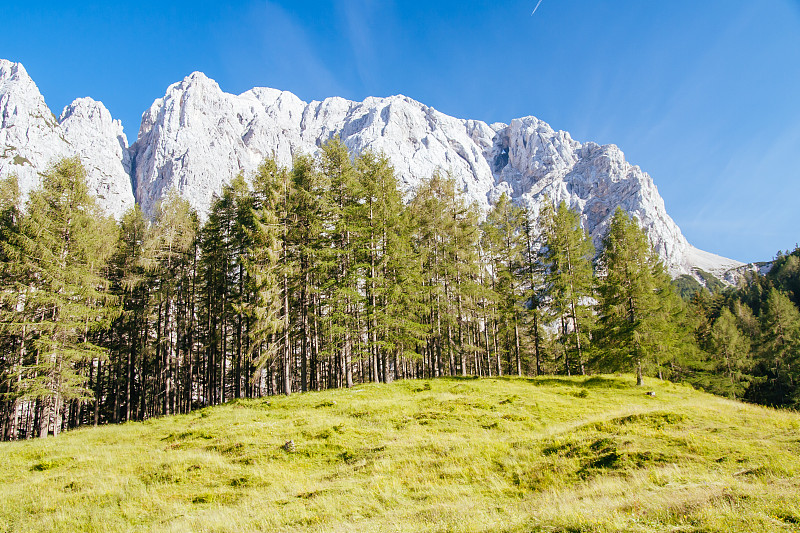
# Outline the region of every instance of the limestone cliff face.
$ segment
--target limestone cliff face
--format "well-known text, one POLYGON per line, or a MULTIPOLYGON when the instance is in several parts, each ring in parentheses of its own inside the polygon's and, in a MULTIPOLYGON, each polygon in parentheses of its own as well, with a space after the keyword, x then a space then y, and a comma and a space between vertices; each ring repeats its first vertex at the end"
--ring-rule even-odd
POLYGON ((88 185, 93 190, 102 206, 117 218, 134 204, 133 192, 130 179, 131 169, 131 156, 121 122, 113 119, 108 110, 100 103, 88 98, 79 98, 64 109, 59 119, 64 138, 77 152, 86 169, 88 185))
POLYGON ((690 246, 678 227, 667 213, 663 202, 651 178, 637 166, 627 163, 621 150, 614 145, 600 146, 591 142, 582 144, 572 139, 568 133, 554 130, 547 124, 533 117, 513 120, 510 125, 498 131, 490 156, 498 183, 497 188, 520 200, 537 213, 545 198, 557 203, 563 201, 582 213, 584 225, 590 232, 597 248, 617 206, 636 216, 649 235, 659 254, 674 271, 686 272, 691 265, 687 261, 687 252, 690 246))
MULTIPOLYGON (((369 98, 363 102, 353 102, 338 98, 329 98, 321 102, 305 103, 292 94, 271 89, 256 88, 237 96, 222 92, 217 84, 200 73, 196 73, 169 87, 165 96, 155 101, 144 116, 136 145, 136 196, 146 214, 152 212, 158 200, 173 186, 203 214, 209 209, 212 195, 239 172, 250 173, 266 157, 275 157, 281 165, 290 166, 293 156, 302 153, 313 154, 319 146, 334 135, 339 135, 348 147, 357 152, 367 149, 385 153, 395 166, 403 189, 407 191, 437 170, 450 171, 458 178, 469 196, 484 206, 495 182, 482 150, 470 136, 464 121, 447 116, 406 97, 369 98)), ((492 130, 480 122, 485 131, 481 132, 483 142, 490 146, 492 130)))
POLYGON ((17 175, 21 191, 25 196, 40 183, 40 176, 58 159, 78 155, 87 170, 87 179, 90 189, 98 198, 99 205, 118 218, 135 203, 130 180, 130 158, 126 139, 119 121, 115 121, 102 103, 86 98, 79 99, 66 107, 58 119, 51 112, 38 89, 21 64, 0 59, 0 176, 17 175))
POLYGON ((136 145, 136 196, 146 213, 152 213, 157 202, 171 188, 175 188, 203 214, 208 212, 213 194, 239 172, 250 173, 267 156, 288 167, 296 153, 314 154, 322 143, 337 134, 352 151, 372 150, 386 154, 394 166, 404 193, 435 172, 449 172, 456 178, 470 200, 486 210, 503 192, 537 212, 545 199, 555 202, 563 200, 582 213, 583 221, 597 247, 617 205, 638 217, 656 248, 674 274, 689 272, 693 265, 721 273, 739 263, 693 249, 667 212, 651 176, 627 162, 618 146, 575 142, 566 131, 556 131, 536 117, 515 118, 509 125, 457 119, 404 96, 369 98, 359 103, 336 97, 305 103, 291 93, 259 87, 237 96, 223 92, 216 83, 199 72, 174 85, 145 112, 136 145))
POLYGON ((393 164, 405 194, 436 171, 453 175, 469 199, 486 211, 503 192, 537 213, 544 201, 565 202, 582 213, 583 222, 597 246, 617 205, 637 216, 673 274, 687 273, 695 266, 720 275, 741 263, 698 250, 690 245, 668 213, 651 177, 637 166, 629 164, 618 146, 579 142, 535 117, 518 118, 506 124, 457 119, 402 95, 355 102, 336 97, 306 103, 290 92, 258 87, 236 96, 222 91, 216 82, 197 72, 174 84, 143 115, 137 141, 129 148, 121 126, 100 103, 87 98, 75 100, 56 120, 21 65, 0 60, 0 174, 17 173, 25 192, 35 187, 46 166, 59 157, 78 154, 86 166, 91 186, 106 209, 118 216, 133 203, 133 195, 146 214, 153 214, 158 203, 173 187, 205 217, 215 194, 238 173, 249 174, 268 156, 289 167, 297 154, 315 154, 321 144, 337 134, 352 152, 367 150, 385 153, 393 164))

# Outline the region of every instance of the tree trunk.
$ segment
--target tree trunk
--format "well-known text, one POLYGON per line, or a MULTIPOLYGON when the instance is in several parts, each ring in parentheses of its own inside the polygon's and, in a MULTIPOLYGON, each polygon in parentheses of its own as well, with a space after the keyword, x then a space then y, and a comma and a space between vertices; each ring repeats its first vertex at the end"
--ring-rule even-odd
POLYGON ((515 316, 514 328, 515 340, 515 345, 516 363, 518 376, 522 376, 522 369, 520 349, 519 330, 517 321, 515 316))
POLYGON ((286 273, 284 274, 283 283, 284 294, 283 295, 284 328, 283 337, 283 370, 284 392, 287 396, 291 394, 291 362, 290 357, 289 334, 288 322, 289 310, 288 282, 286 273))
POLYGON ((637 359, 637 386, 643 386, 643 375, 642 364, 641 359, 637 359))

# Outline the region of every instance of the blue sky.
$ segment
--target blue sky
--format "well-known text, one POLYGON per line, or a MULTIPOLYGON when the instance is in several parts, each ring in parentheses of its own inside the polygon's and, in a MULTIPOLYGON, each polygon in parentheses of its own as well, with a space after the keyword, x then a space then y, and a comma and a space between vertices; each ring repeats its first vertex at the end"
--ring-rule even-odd
POLYGON ((124 125, 130 142, 135 139, 141 113, 172 84, 197 69, 215 79, 226 92, 239 93, 258 85, 292 91, 306 101, 337 95, 351 99, 404 94, 456 117, 506 122, 518 116, 535 115, 579 140, 618 144, 629 161, 640 166, 654 178, 669 211, 691 243, 706 250, 744 261, 766 260, 800 241, 800 0, 628 0, 543 0, 535 14, 530 15, 538 0, 405 2, 383 0, 219 2, 179 1, 167 2, 19 2, 3 7, 0 57, 23 63, 56 114, 76 97, 89 96, 102 101, 124 125))

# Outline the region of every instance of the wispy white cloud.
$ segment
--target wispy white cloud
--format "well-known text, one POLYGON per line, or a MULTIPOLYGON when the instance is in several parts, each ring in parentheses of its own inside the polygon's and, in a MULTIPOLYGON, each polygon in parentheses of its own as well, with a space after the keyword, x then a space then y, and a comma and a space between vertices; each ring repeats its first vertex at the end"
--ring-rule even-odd
MULTIPOLYGON (((251 4, 247 10, 237 11, 237 17, 220 23, 216 35, 223 61, 231 78, 275 80, 272 84, 284 89, 293 86, 302 87, 317 96, 327 96, 344 92, 343 86, 326 63, 311 34, 303 25, 301 21, 275 2, 267 1, 251 4), (261 72, 259 76, 253 76, 253 72, 261 72)), ((242 89, 251 88, 243 85, 242 89)))
POLYGON ((394 7, 392 2, 373 0, 350 0, 337 4, 346 28, 346 34, 348 38, 356 71, 363 88, 368 92, 372 92, 373 88, 377 85, 382 67, 382 60, 380 56, 379 43, 387 42, 386 35, 376 35, 375 32, 388 31, 392 25, 394 7))

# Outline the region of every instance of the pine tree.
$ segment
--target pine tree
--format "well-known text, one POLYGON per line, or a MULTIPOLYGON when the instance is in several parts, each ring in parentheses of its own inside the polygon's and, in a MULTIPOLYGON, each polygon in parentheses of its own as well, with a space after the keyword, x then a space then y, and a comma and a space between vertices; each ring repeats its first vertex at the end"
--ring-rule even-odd
POLYGON ((29 340, 30 355, 19 370, 16 388, 22 398, 38 401, 39 436, 44 437, 51 431, 57 435, 62 426, 66 408, 77 407, 93 395, 86 385, 86 370, 106 357, 106 351, 91 340, 93 332, 108 328, 117 311, 114 299, 107 291, 109 284, 105 267, 115 239, 114 223, 101 212, 87 188, 84 169, 77 158, 60 160, 43 176, 41 188, 32 192, 15 241, 8 249, 20 270, 13 286, 19 299, 11 314, 3 317, 3 330, 29 340))
POLYGON ((477 282, 477 244, 479 236, 476 207, 467 205, 462 192, 458 189, 453 178, 436 173, 431 179, 422 182, 415 192, 409 207, 414 221, 414 246, 424 273, 423 286, 423 308, 420 312, 430 331, 424 350, 424 364, 430 376, 438 376, 448 373, 454 376, 459 369, 458 365, 465 361, 464 351, 458 337, 462 337, 465 318, 465 300, 471 299, 469 287, 477 282))
POLYGON ((324 334, 321 330, 327 330, 322 309, 323 283, 330 280, 337 267, 332 249, 329 199, 326 195, 330 188, 330 182, 327 176, 319 170, 314 160, 307 156, 296 157, 290 176, 289 204, 284 256, 293 264, 292 275, 287 270, 284 276, 284 315, 289 327, 284 332, 283 348, 284 392, 290 395, 292 379, 289 328, 293 329, 300 337, 301 367, 301 390, 309 385, 303 385, 309 376, 302 376, 303 361, 311 362, 313 387, 322 387, 317 379, 319 358, 328 357, 329 379, 335 377, 331 369, 341 365, 336 353, 324 346, 321 338, 324 334), (290 305, 290 293, 295 305, 290 305))
POLYGON ((762 319, 762 337, 760 347, 760 358, 766 380, 765 384, 761 385, 761 394, 770 404, 785 405, 793 402, 798 403, 797 385, 800 375, 798 368, 800 364, 800 313, 786 294, 772 288, 768 293, 765 310, 762 319))
POLYGON ((800 247, 796 247, 792 252, 788 252, 778 257, 774 262, 772 267, 766 277, 773 283, 776 288, 785 293, 796 306, 800 306, 800 247))
MULTIPOLYGON (((480 236, 478 208, 476 204, 468 205, 462 191, 454 186, 448 189, 448 214, 454 225, 454 237, 449 250, 450 261, 453 266, 449 282, 450 301, 453 309, 452 316, 456 318, 450 344, 456 348, 450 352, 457 360, 450 359, 453 376, 459 369, 462 376, 467 374, 467 356, 476 348, 468 340, 468 325, 476 322, 477 302, 479 292, 479 256, 478 252, 480 236)), ((518 313, 514 316, 516 371, 521 375, 521 354, 515 343, 519 342, 518 313)), ((448 325, 448 339, 452 335, 448 325)))
POLYGON ((725 306, 711 328, 710 335, 711 350, 716 359, 717 367, 712 370, 715 376, 722 378, 723 385, 718 385, 718 392, 725 393, 734 398, 741 397, 749 385, 748 374, 752 365, 750 339, 746 337, 738 327, 737 320, 733 313, 725 306))
POLYGON ((379 309, 376 313, 379 329, 382 321, 384 328, 382 345, 383 351, 395 350, 395 374, 401 375, 399 367, 403 365, 402 377, 417 377, 419 374, 410 368, 420 361, 419 348, 427 341, 430 331, 429 327, 425 324, 425 305, 423 265, 413 243, 412 235, 414 230, 413 219, 409 209, 401 208, 395 222, 388 226, 381 248, 383 252, 379 266, 382 285, 376 285, 379 309))
POLYGON ((669 356, 684 339, 675 324, 674 315, 679 309, 679 299, 661 262, 649 243, 646 236, 634 219, 618 208, 613 217, 603 244, 603 249, 600 259, 600 270, 597 336, 601 350, 600 361, 605 368, 616 370, 632 366, 637 374, 637 384, 643 384, 643 365, 649 364, 658 366, 660 361, 669 356))
POLYGON ((203 280, 204 321, 206 352, 206 370, 205 381, 208 389, 207 400, 212 403, 223 403, 227 398, 241 394, 242 357, 247 351, 243 345, 246 337, 243 333, 244 306, 246 279, 244 264, 247 251, 250 246, 247 227, 252 224, 251 195, 244 176, 240 174, 224 187, 219 197, 215 198, 207 221, 203 228, 201 239, 201 273, 203 280))
POLYGON ((289 177, 287 169, 279 168, 275 161, 270 159, 260 165, 253 179, 254 185, 252 213, 254 223, 250 233, 251 248, 245 263, 253 295, 247 309, 251 321, 250 334, 250 353, 254 360, 254 370, 259 371, 258 377, 259 389, 263 379, 261 373, 267 368, 270 381, 273 379, 278 356, 284 353, 282 345, 283 335, 288 329, 288 312, 284 308, 284 300, 288 301, 288 287, 283 283, 290 273, 290 264, 287 255, 289 177))
POLYGON ((157 413, 170 414, 176 412, 179 402, 186 401, 178 387, 183 383, 187 389, 191 378, 182 372, 190 364, 191 358, 187 328, 190 321, 194 303, 190 299, 195 263, 196 240, 198 229, 197 218, 187 201, 171 191, 158 207, 155 219, 146 232, 141 259, 151 287, 150 309, 155 327, 155 338, 152 364, 155 393, 161 400, 155 407, 157 413))
POLYGON ((356 261, 355 252, 358 246, 353 231, 359 205, 361 201, 361 192, 357 174, 347 149, 338 137, 334 137, 322 146, 321 169, 330 184, 328 195, 329 250, 332 256, 331 275, 325 289, 328 296, 328 328, 332 335, 333 348, 339 355, 339 366, 343 370, 345 385, 349 388, 353 386, 353 364, 357 341, 353 334, 356 329, 355 313, 360 304, 361 293, 357 290, 357 282, 359 266, 356 261))
POLYGON ((109 419, 113 421, 120 419, 127 421, 141 416, 136 407, 140 404, 137 400, 142 395, 144 376, 137 369, 141 370, 141 362, 147 351, 148 341, 146 334, 151 292, 148 273, 145 267, 147 263, 142 256, 148 225, 139 207, 135 206, 124 214, 120 222, 119 238, 111 262, 112 291, 120 298, 121 313, 112 326, 110 349, 112 357, 111 367, 98 365, 94 378, 95 401, 94 422, 95 426, 100 422, 101 398, 107 398, 110 405, 104 406, 111 411, 109 419), (104 371, 108 378, 109 394, 104 394, 101 377, 104 371), (124 408, 124 415, 119 411, 124 408))
POLYGON ((521 303, 523 299, 523 284, 525 280, 522 274, 523 253, 526 244, 523 231, 523 221, 524 213, 522 209, 514 205, 506 194, 502 194, 487 216, 481 227, 483 231, 482 244, 491 266, 492 286, 496 310, 506 338, 506 352, 510 358, 513 353, 515 360, 515 370, 518 375, 522 375, 522 357, 520 352, 521 336, 520 327, 521 303))
POLYGON ((544 208, 540 218, 543 241, 543 262, 546 267, 545 284, 551 312, 561 322, 560 337, 564 352, 564 362, 567 373, 571 373, 571 366, 568 355, 570 348, 574 349, 577 367, 581 374, 585 374, 584 353, 589 340, 589 334, 593 317, 589 303, 590 299, 593 295, 593 274, 591 260, 594 255, 594 248, 590 240, 581 226, 579 214, 568 208, 563 200, 555 210, 548 202, 544 208))
MULTIPOLYGON (((24 275, 24 269, 20 269, 20 264, 13 258, 17 255, 14 246, 19 240, 21 205, 20 193, 16 177, 12 176, 0 180, 0 315, 3 321, 13 321, 19 304, 18 279, 24 275)), ((20 399, 19 381, 21 377, 20 369, 25 362, 27 343, 26 329, 2 327, 0 331, 0 396, 2 408, 0 423, 0 439, 16 439, 19 433, 20 399)))
POLYGON ((537 376, 543 373, 544 348, 546 335, 544 328, 545 315, 543 302, 546 296, 547 288, 545 282, 546 267, 541 252, 541 234, 536 232, 534 222, 529 211, 524 209, 522 219, 522 229, 524 241, 523 256, 523 261, 520 273, 523 279, 523 285, 525 289, 524 298, 525 311, 523 315, 528 331, 528 336, 533 344, 532 348, 534 360, 533 365, 533 371, 537 376))
POLYGON ((416 263, 409 255, 408 234, 401 220, 403 208, 396 178, 387 157, 364 151, 355 161, 360 190, 364 201, 356 206, 356 237, 358 244, 357 261, 364 265, 365 309, 366 332, 368 341, 366 346, 370 378, 376 381, 390 382, 393 366, 395 375, 397 371, 397 358, 410 346, 408 335, 411 328, 404 327, 413 323, 413 315, 410 311, 409 298, 413 290, 409 282, 416 263))

